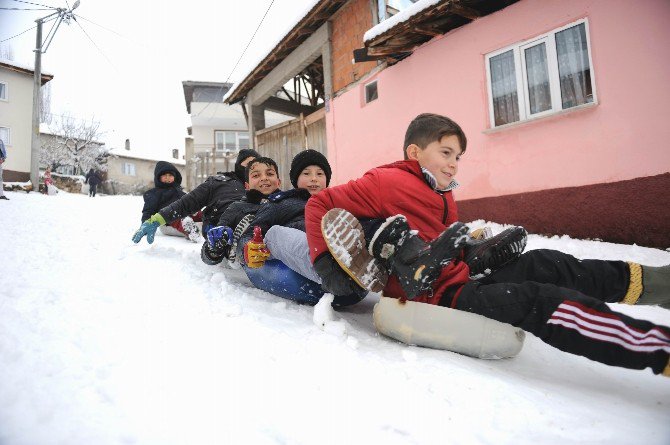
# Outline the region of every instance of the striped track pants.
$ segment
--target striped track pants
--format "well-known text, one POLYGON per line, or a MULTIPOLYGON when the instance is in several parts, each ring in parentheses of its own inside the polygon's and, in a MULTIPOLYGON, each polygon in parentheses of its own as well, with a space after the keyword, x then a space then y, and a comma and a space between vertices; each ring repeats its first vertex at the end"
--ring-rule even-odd
POLYGON ((518 260, 483 280, 468 282, 450 305, 461 310, 477 313, 522 328, 558 349, 610 365, 634 369, 650 368, 657 374, 670 372, 670 328, 612 311, 605 302, 619 302, 627 291, 629 276, 628 265, 622 262, 591 260, 578 260, 571 256, 560 252, 548 250, 534 250, 524 254, 518 260))

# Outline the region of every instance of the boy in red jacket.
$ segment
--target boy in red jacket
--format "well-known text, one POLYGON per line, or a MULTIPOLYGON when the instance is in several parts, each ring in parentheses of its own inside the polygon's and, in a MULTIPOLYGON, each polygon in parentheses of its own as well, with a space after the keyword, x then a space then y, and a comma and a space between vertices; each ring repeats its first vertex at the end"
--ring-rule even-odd
POLYGON ((371 254, 389 270, 390 276, 384 290, 385 296, 444 306, 478 314, 524 329, 554 347, 607 364, 634 369, 651 368, 654 373, 670 376, 670 328, 614 312, 605 302, 623 302, 633 304, 660 304, 670 308, 670 266, 656 268, 618 261, 580 260, 558 251, 546 250, 529 251, 500 269, 478 280, 471 280, 468 265, 460 259, 467 239, 465 226, 458 222, 457 207, 452 195, 460 157, 465 152, 467 140, 459 125, 446 117, 432 114, 421 114, 410 123, 405 138, 405 160, 372 169, 361 178, 340 186, 332 187, 311 198, 306 207, 306 226, 311 258, 325 289, 342 293, 357 285, 338 265, 329 252, 321 231, 321 217, 332 208, 343 208, 359 219, 387 219, 372 237, 368 247, 371 254))

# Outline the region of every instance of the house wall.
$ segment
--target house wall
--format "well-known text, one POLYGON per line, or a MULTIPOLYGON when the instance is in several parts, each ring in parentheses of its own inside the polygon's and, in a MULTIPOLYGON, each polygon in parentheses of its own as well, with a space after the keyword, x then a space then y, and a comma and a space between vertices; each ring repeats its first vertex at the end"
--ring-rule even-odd
MULTIPOLYGON (((128 158, 119 156, 108 159, 107 181, 103 185, 104 193, 117 194, 122 194, 141 193, 146 190, 154 187, 154 171, 157 161, 134 158, 128 158), (136 176, 131 176, 124 174, 123 167, 124 163, 134 163, 136 176), (113 182, 113 185, 109 182, 113 182)), ((182 176, 182 187, 186 186, 185 166, 173 163, 182 176)))
POLYGON ((337 12, 331 21, 332 27, 332 34, 331 38, 332 46, 333 90, 337 91, 356 81, 377 66, 376 62, 352 63, 353 57, 353 50, 363 47, 363 34, 374 25, 370 0, 351 0, 337 12))
POLYGON ((15 181, 28 181, 30 174, 32 118, 33 84, 33 77, 29 75, 15 72, 0 67, 0 80, 8 84, 8 101, 0 101, 0 126, 9 127, 11 134, 11 144, 7 145, 8 158, 3 167, 4 181, 10 182, 15 181))
MULTIPOLYGON (((546 212, 556 211, 555 220, 567 221, 568 215, 555 209, 561 202, 552 201, 553 206, 529 192, 572 187, 569 191, 585 198, 579 203, 583 212, 596 205, 605 203, 610 215, 623 206, 638 208, 641 215, 652 207, 651 226, 644 229, 659 233, 651 244, 664 248, 670 246, 670 210, 659 208, 657 202, 670 202, 670 179, 662 173, 670 172, 670 151, 666 148, 670 133, 666 108, 670 98, 670 89, 665 87, 670 75, 670 66, 665 55, 670 37, 670 3, 663 0, 632 2, 625 0, 524 0, 435 39, 416 50, 412 56, 364 81, 332 100, 327 117, 329 156, 334 172, 333 183, 338 184, 359 176, 372 166, 400 159, 405 129, 413 117, 422 112, 446 114, 461 124, 468 138, 468 151, 461 161, 458 179, 461 185, 456 194, 459 201, 524 194, 546 212), (485 54, 542 34, 585 17, 589 19, 590 41, 598 103, 594 106, 492 131, 489 125, 485 54), (628 180, 626 188, 636 190, 634 202, 619 200, 615 192, 605 193, 607 200, 593 203, 587 200, 584 186, 628 180), (379 99, 364 106, 363 84, 374 78, 378 80, 379 99), (629 181, 657 175, 666 186, 654 189, 660 193, 650 197, 641 181, 629 181)), ((481 218, 494 220, 505 212, 498 211, 510 205, 512 201, 501 198, 488 208, 473 206, 461 215, 464 220, 481 218)), ((532 211, 520 211, 516 223, 533 222, 532 211)), ((595 218, 593 224, 609 224, 605 219, 595 218)), ((613 239, 613 229, 602 239, 613 239)))

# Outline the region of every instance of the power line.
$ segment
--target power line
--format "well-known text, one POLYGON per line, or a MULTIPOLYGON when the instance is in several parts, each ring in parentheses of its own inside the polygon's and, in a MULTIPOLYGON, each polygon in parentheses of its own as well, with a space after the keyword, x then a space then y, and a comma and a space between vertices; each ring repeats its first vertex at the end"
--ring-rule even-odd
POLYGON ((30 2, 22 0, 12 0, 21 3, 29 4, 42 7, 47 8, 50 10, 57 10, 58 8, 53 7, 46 5, 35 3, 30 2))
POLYGON ((0 40, 0 43, 7 41, 11 39, 19 36, 23 34, 36 28, 36 26, 34 26, 20 33, 10 37, 3 40, 0 40))
MULTIPOLYGON (((275 0, 272 0, 270 4, 265 12, 258 25, 246 46, 227 78, 224 84, 227 83, 236 68, 250 45, 268 13, 275 0)), ((208 102, 206 106, 196 115, 196 117, 201 115, 209 106, 212 102, 208 102)), ((224 86, 222 85, 220 88, 219 93, 223 91, 224 86)), ((219 103, 217 101, 217 108, 219 103)))
POLYGON ((121 37, 126 38, 126 37, 119 33, 115 31, 104 26, 94 22, 89 19, 86 18, 79 14, 77 14, 77 17, 86 21, 90 23, 108 31, 117 35, 121 37))
POLYGON ((118 72, 118 70, 115 66, 111 61, 98 46, 89 35, 82 26, 77 19, 77 16, 73 14, 74 21, 75 21, 82 31, 96 48, 100 53, 114 69, 118 72))
POLYGON ((27 11, 38 11, 53 10, 53 8, 46 8, 48 9, 42 8, 16 8, 0 7, 0 10, 8 10, 27 11))

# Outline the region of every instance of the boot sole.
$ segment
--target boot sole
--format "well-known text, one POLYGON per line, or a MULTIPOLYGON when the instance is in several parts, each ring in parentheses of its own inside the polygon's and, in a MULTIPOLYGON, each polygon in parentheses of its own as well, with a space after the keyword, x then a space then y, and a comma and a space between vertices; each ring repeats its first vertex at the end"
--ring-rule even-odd
POLYGON ((357 218, 347 211, 342 209, 332 209, 325 214, 321 221, 321 227, 322 233, 331 254, 342 268, 359 286, 372 292, 381 292, 384 288, 389 276, 376 259, 370 255, 367 249, 363 229, 357 218))

